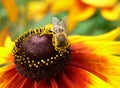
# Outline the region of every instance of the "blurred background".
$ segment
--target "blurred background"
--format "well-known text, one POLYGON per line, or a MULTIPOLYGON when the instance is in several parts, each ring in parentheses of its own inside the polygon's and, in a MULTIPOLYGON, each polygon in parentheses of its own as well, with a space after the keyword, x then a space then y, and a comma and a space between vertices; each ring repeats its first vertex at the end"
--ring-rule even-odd
POLYGON ((47 24, 51 23, 51 20, 53 16, 55 16, 59 18, 61 21, 62 17, 67 16, 68 20, 68 35, 73 35, 77 34, 82 35, 96 35, 108 32, 108 31, 112 30, 117 27, 120 26, 120 0, 0 0, 0 41, 4 40, 4 38, 8 35, 12 36, 12 40, 16 39, 19 35, 30 29, 35 29, 33 28, 44 26, 47 24))

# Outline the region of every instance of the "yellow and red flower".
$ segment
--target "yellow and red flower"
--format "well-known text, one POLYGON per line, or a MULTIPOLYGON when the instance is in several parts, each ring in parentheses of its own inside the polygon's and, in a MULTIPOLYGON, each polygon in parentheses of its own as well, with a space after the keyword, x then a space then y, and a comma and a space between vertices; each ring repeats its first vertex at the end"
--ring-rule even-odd
POLYGON ((68 11, 68 23, 70 24, 69 27, 69 31, 73 31, 72 30, 78 22, 86 20, 95 14, 95 13, 99 8, 100 10, 100 12, 103 17, 111 21, 119 20, 120 18, 120 4, 118 0, 96 0, 98 1, 94 0, 73 0, 69 1, 63 0, 55 0, 57 1, 53 2, 52 8, 52 12, 55 14, 56 14, 63 11, 68 11))
MULTIPOLYGON (((30 73, 24 73, 30 70, 26 70, 26 67, 22 67, 20 66, 25 66, 28 64, 31 57, 36 56, 37 54, 36 50, 40 48, 39 47, 35 48, 33 42, 37 42, 37 46, 38 44, 39 46, 38 42, 42 41, 40 45, 41 49, 44 47, 47 49, 43 48, 48 52, 52 50, 52 47, 51 50, 48 46, 51 40, 49 42, 49 36, 46 37, 46 33, 52 34, 52 32, 48 30, 45 31, 40 39, 40 41, 38 38, 38 33, 37 36, 35 32, 40 32, 39 28, 34 31, 31 31, 20 37, 15 43, 15 44, 10 40, 10 36, 6 38, 5 46, 4 47, 0 47, 0 53, 1 51, 0 58, 0 64, 6 64, 6 66, 0 67, 0 88, 119 88, 120 78, 120 56, 119 58, 120 50, 120 42, 114 40, 119 36, 120 32, 120 28, 118 28, 106 34, 101 35, 97 36, 82 36, 76 35, 72 36, 68 36, 69 42, 71 44, 70 48, 71 54, 71 61, 62 70, 61 74, 52 77, 39 79, 37 76, 38 79, 34 79, 36 74, 38 74, 33 71, 38 68, 40 68, 32 61, 35 64, 29 64, 29 69, 31 66, 35 66, 37 68, 31 68, 33 69, 31 75, 32 73, 32 77, 25 77, 30 75, 27 75, 30 73), (28 50, 30 51, 26 54, 31 56, 29 58, 27 63, 26 60, 21 61, 21 57, 23 59, 21 55, 24 54, 23 57, 25 57, 25 52, 18 52, 19 50, 22 51, 22 50, 26 51, 28 50), (31 33, 32 37, 28 37, 25 41, 26 36, 30 36, 29 35, 31 33), (32 53, 36 51, 36 55, 28 54, 32 53), (14 54, 13 56, 12 50, 14 50, 14 54), (29 46, 28 45, 32 47, 27 48, 25 48, 29 46), (14 45, 14 49, 12 49, 13 47, 14 45), (22 72, 19 71, 23 71, 23 75, 22 72)), ((59 54, 65 55, 62 57, 66 57, 60 63, 64 60, 69 58, 65 56, 68 55, 66 51, 62 53, 59 54)), ((40 58, 45 65, 48 66, 48 64, 41 59, 42 55, 43 54, 39 53, 41 56, 40 58)), ((51 29, 51 25, 44 28, 47 29, 51 29)), ((52 53, 48 53, 49 55, 53 54, 53 56, 56 52, 52 53)), ((36 58, 32 58, 32 60, 36 61, 36 58)), ((57 67, 58 63, 52 70, 57 67)), ((58 55, 55 57, 59 57, 58 55)), ((50 58, 49 60, 46 61, 50 61, 50 58)), ((39 52, 41 52, 41 51, 37 51, 39 52)), ((43 50, 42 53, 44 53, 43 50)), ((47 56, 47 54, 44 55, 47 56)), ((53 63, 55 62, 50 62, 53 63)))

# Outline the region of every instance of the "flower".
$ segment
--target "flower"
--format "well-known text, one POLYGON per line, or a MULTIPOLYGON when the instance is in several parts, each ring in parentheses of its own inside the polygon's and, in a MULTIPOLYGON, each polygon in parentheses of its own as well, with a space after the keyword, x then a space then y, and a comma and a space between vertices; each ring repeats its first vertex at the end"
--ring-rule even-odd
POLYGON ((63 0, 56 0, 55 3, 54 1, 51 9, 54 14, 58 14, 59 12, 68 11, 68 24, 70 24, 68 28, 70 32, 71 32, 74 27, 79 23, 77 22, 83 21, 88 19, 92 16, 94 15, 98 8, 99 10, 100 8, 100 12, 103 17, 111 21, 114 21, 119 19, 120 17, 120 3, 116 3, 119 1, 117 0, 96 0, 98 1, 94 0, 73 0, 69 1, 63 0))
POLYGON ((106 34, 101 35, 97 36, 81 36, 77 35, 71 36, 66 37, 66 32, 65 27, 64 20, 60 21, 56 19, 53 19, 53 25, 48 25, 44 27, 38 28, 34 29, 36 30, 31 30, 22 35, 16 40, 14 44, 11 42, 9 37, 7 37, 4 47, 0 47, 0 52, 1 50, 0 58, 3 53, 5 55, 4 57, 0 59, 1 64, 7 64, 7 65, 0 68, 0 88, 53 88, 106 88, 119 88, 120 86, 118 85, 120 81, 120 56, 119 58, 120 50, 120 42, 118 41, 113 41, 119 36, 120 32, 120 28, 118 28, 106 34), (9 47, 6 47, 7 44, 9 44, 9 47), (13 46, 13 49, 9 48, 13 46), (10 52, 8 53, 4 52, 6 51, 10 52), (8 39, 10 43, 8 43, 8 39), (11 51, 12 49, 13 53, 11 51))
POLYGON ((120 18, 120 4, 119 0, 100 0, 96 2, 97 1, 91 0, 83 0, 83 3, 88 4, 94 6, 98 8, 100 8, 100 12, 102 16, 108 20, 112 21, 119 20, 120 18))
POLYGON ((29 1, 27 4, 27 14, 28 20, 32 20, 37 21, 41 20, 49 11, 51 4, 52 3, 47 0, 43 0, 45 1, 29 1))
POLYGON ((9 19, 10 22, 12 23, 16 23, 18 19, 18 13, 19 15, 18 10, 18 8, 16 4, 15 0, 1 0, 1 2, 3 5, 7 13, 7 15, 9 19))
POLYGON ((50 7, 52 3, 52 1, 50 0, 38 1, 40 0, 34 1, 30 1, 22 2, 22 5, 18 4, 20 2, 13 0, 1 0, 1 2, 3 6, 6 11, 8 18, 11 23, 15 23, 23 18, 25 20, 31 21, 38 21, 42 19, 49 11, 50 7), (24 18, 25 16, 27 18, 25 19, 24 18))

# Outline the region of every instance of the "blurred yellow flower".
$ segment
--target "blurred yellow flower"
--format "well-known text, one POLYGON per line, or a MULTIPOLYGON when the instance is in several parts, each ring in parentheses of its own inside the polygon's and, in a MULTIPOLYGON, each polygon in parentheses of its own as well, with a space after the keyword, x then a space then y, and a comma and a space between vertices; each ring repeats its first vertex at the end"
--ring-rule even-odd
POLYGON ((32 20, 37 21, 41 20, 49 11, 50 10, 51 2, 48 0, 41 0, 37 1, 29 1, 27 4, 27 14, 28 20, 32 20))
POLYGON ((82 0, 83 3, 94 6, 97 8, 100 8, 101 15, 108 20, 112 21, 117 20, 120 18, 120 4, 119 0, 96 0, 98 1, 94 0, 82 0))
POLYGON ((116 6, 109 8, 102 8, 101 11, 101 15, 105 18, 112 21, 120 19, 120 4, 119 2, 116 6))
POLYGON ((49 11, 50 7, 52 3, 52 0, 39 0, 33 1, 35 0, 31 1, 33 0, 21 3, 24 5, 18 5, 18 7, 16 2, 18 1, 15 2, 15 0, 2 0, 2 4, 4 7, 6 11, 8 17, 10 21, 10 22, 14 23, 18 20, 18 16, 20 16, 20 14, 21 14, 26 17, 28 21, 32 21, 30 20, 34 21, 38 21, 44 17, 49 11))
POLYGON ((18 8, 16 4, 15 0, 1 0, 2 3, 7 13, 8 19, 9 17, 10 22, 15 23, 18 19, 18 8))
POLYGON ((97 9, 99 8, 103 17, 109 20, 115 20, 119 19, 120 13, 120 4, 116 2, 118 2, 118 0, 96 0, 98 1, 94 0, 69 0, 71 1, 63 0, 55 0, 57 1, 53 2, 52 8, 52 12, 55 14, 56 14, 63 11, 68 11, 68 17, 69 31, 73 31, 72 30, 78 22, 86 20, 92 16, 93 16, 97 9))

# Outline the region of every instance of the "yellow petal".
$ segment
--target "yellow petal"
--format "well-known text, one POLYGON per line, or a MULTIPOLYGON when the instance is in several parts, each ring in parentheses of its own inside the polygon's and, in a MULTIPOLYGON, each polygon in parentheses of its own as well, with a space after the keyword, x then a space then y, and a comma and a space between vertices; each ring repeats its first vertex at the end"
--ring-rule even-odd
POLYGON ((44 1, 31 1, 27 3, 27 9, 28 13, 27 11, 28 19, 30 20, 35 19, 33 20, 37 21, 43 18, 47 12, 49 8, 48 5, 49 7, 49 3, 47 3, 44 1))
POLYGON ((5 38, 9 35, 8 28, 8 27, 7 25, 4 29, 3 28, 1 32, 0 30, 0 46, 3 46, 5 42, 5 40, 4 42, 5 38))
POLYGON ((82 0, 82 2, 86 3, 86 4, 98 7, 110 7, 115 5, 118 1, 119 0, 82 0))
POLYGON ((5 45, 0 47, 0 51, 1 55, 0 54, 1 58, 2 56, 6 56, 10 54, 12 51, 12 47, 13 49, 14 42, 12 42, 10 37, 8 35, 5 40, 5 45))
MULTIPOLYGON (((118 56, 110 55, 110 53, 108 54, 103 54, 106 52, 102 53, 96 52, 93 51, 96 50, 91 47, 93 46, 93 48, 95 44, 91 44, 92 46, 88 46, 90 45, 87 43, 88 44, 83 43, 80 43, 76 44, 72 44, 71 48, 72 52, 72 58, 73 58, 71 62, 71 65, 77 67, 82 68, 90 72, 99 77, 103 80, 105 81, 115 88, 120 88, 119 84, 120 80, 120 57, 118 56)), ((98 46, 97 44, 98 49, 101 43, 102 44, 101 42, 98 46)), ((96 42, 100 42, 102 41, 98 41, 96 42)), ((90 40, 89 44, 91 42, 90 40)))
POLYGON ((89 60, 91 61, 87 63, 90 63, 94 66, 89 68, 92 69, 90 70, 95 72, 92 72, 107 82, 115 88, 120 88, 120 86, 118 86, 120 81, 120 57, 114 56, 110 55, 112 56, 107 55, 103 56, 101 55, 97 55, 101 57, 98 59, 97 57, 96 60, 89 60), (92 70, 93 68, 94 67, 94 70, 92 70))
POLYGON ((101 79, 98 77, 94 75, 89 75, 89 76, 91 80, 90 79, 91 83, 91 84, 88 85, 87 88, 115 88, 113 87, 106 82, 105 82, 101 79))
POLYGON ((84 7, 85 6, 81 7, 83 6, 78 7, 74 7, 70 12, 68 16, 69 16, 69 20, 78 21, 82 21, 87 19, 93 15, 96 11, 96 8, 95 8, 91 6, 87 6, 87 5, 84 7))
POLYGON ((14 61, 14 58, 12 54, 8 54, 7 56, 3 56, 1 57, 0 55, 0 65, 8 64, 14 61))
POLYGON ((71 8, 75 7, 74 6, 75 0, 69 0, 71 1, 63 0, 57 0, 53 2, 52 7, 51 9, 54 14, 56 14, 62 11, 66 11, 71 9, 72 10, 71 8))
POLYGON ((105 18, 112 21, 117 20, 119 20, 120 18, 120 3, 115 6, 116 7, 110 8, 105 8, 101 9, 101 15, 105 18))
POLYGON ((77 6, 77 5, 73 7, 70 11, 68 15, 68 23, 69 27, 68 25, 68 30, 71 32, 74 27, 75 27, 78 22, 83 21, 88 19, 92 16, 93 16, 96 11, 96 8, 95 8, 91 6, 85 5, 81 6, 83 5, 77 6))
POLYGON ((15 66, 13 63, 12 64, 6 65, 2 67, 0 67, 0 78, 4 73, 5 72, 10 69, 14 67, 12 66, 15 66))
POLYGON ((90 48, 92 48, 93 52, 94 53, 104 55, 119 55, 120 53, 120 42, 118 41, 113 41, 115 42, 111 41, 99 41, 101 42, 97 41, 98 42, 94 41, 90 41, 92 42, 84 42, 84 44, 88 46, 90 48))
POLYGON ((11 39, 10 36, 7 36, 5 42, 5 47, 9 49, 9 50, 13 50, 12 49, 14 45, 14 43, 11 39))
POLYGON ((15 23, 18 19, 18 10, 15 0, 2 0, 2 3, 7 13, 9 20, 13 23, 15 23))
POLYGON ((5 41, 5 45, 1 47, 0 48, 0 54, 1 52, 0 57, 0 64, 8 63, 14 60, 12 59, 14 58, 11 53, 12 53, 12 49, 14 44, 11 40, 9 36, 8 36, 5 41))
POLYGON ((72 82, 70 83, 74 85, 74 88, 114 88, 111 86, 106 82, 98 77, 91 73, 86 70, 79 68, 77 68, 73 66, 74 67, 70 66, 66 68, 65 71, 67 79, 68 79, 72 82))
POLYGON ((48 3, 51 5, 56 1, 54 0, 45 0, 47 4, 48 3))
POLYGON ((4 67, 0 68, 0 74, 1 72, 0 77, 0 88, 9 88, 9 87, 14 88, 17 87, 15 88, 20 88, 24 81, 23 75, 22 77, 19 73, 18 75, 18 71, 17 73, 16 69, 15 65, 10 64, 9 66, 4 67), (2 72, 1 69, 4 69, 2 72), (19 82, 17 82, 18 80, 19 82), (17 81, 16 82, 16 80, 17 80, 17 81), (21 80, 22 81, 20 81, 20 80, 21 80), (18 85, 19 85, 19 86, 18 87, 18 85))
POLYGON ((119 27, 105 34, 94 36, 78 36, 80 35, 69 36, 68 38, 70 41, 72 43, 70 44, 79 42, 84 41, 108 41, 115 40, 120 34, 120 28, 119 27))

